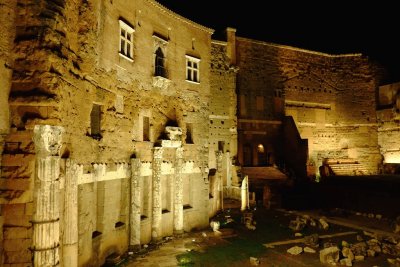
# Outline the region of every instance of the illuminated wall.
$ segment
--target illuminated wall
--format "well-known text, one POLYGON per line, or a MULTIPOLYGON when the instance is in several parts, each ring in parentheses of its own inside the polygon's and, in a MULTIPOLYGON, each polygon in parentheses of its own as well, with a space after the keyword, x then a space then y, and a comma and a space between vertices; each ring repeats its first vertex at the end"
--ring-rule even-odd
MULTIPOLYGON (((365 166, 365 174, 376 173, 380 162, 375 105, 375 92, 377 84, 373 65, 366 58, 359 54, 339 55, 332 55, 236 37, 236 51, 237 65, 240 70, 238 74, 238 123, 239 141, 239 149, 245 143, 253 145, 252 152, 260 137, 269 140, 268 135, 275 131, 275 125, 279 125, 283 115, 292 116, 294 120, 302 138, 308 140, 308 166, 314 166, 314 171, 318 173, 318 168, 326 158, 332 159, 351 158, 365 166), (264 130, 263 125, 269 125, 264 130)), ((279 149, 279 142, 285 142, 276 135, 270 143, 275 146, 275 151, 279 149)))
POLYGON ((400 83, 395 83, 384 85, 379 87, 378 98, 378 105, 377 116, 379 125, 378 132, 380 150, 383 157, 383 163, 396 164, 400 164, 400 151, 399 140, 398 142, 400 136, 399 132, 400 128, 399 126, 400 112, 400 100, 399 96, 400 88, 400 83))

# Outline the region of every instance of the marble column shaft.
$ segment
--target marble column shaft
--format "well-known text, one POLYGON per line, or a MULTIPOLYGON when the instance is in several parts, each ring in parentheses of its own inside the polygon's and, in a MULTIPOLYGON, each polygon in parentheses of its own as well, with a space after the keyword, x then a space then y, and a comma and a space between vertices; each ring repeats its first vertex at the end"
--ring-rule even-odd
POLYGON ((34 190, 34 211, 32 220, 33 226, 33 238, 32 242, 33 258, 33 265, 42 267, 47 266, 59 266, 60 260, 59 256, 60 236, 60 227, 59 223, 60 215, 59 196, 60 185, 59 181, 60 173, 60 158, 59 154, 61 147, 61 142, 63 131, 62 127, 43 125, 36 125, 34 129, 34 139, 36 154, 36 162, 34 190))
POLYGON ((175 234, 179 234, 183 232, 183 182, 182 178, 183 156, 183 148, 177 148, 176 150, 175 169, 175 190, 174 209, 174 232, 175 234))
POLYGON ((153 181, 153 189, 152 195, 153 199, 152 216, 152 228, 151 235, 153 243, 161 239, 161 231, 162 209, 162 192, 161 186, 162 164, 162 155, 163 149, 160 147, 155 147, 153 151, 153 177, 152 175, 153 181))
POLYGON ((135 249, 140 248, 140 243, 141 221, 141 208, 142 202, 141 204, 140 185, 140 173, 141 161, 137 158, 133 158, 131 161, 131 184, 130 188, 131 190, 130 197, 131 195, 130 204, 130 241, 129 246, 130 244, 131 249, 135 249))

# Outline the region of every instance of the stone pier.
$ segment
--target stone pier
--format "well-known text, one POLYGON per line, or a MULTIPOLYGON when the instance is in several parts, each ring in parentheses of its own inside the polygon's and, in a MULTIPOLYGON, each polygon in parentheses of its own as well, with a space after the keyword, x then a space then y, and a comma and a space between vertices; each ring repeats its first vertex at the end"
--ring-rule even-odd
POLYGON ((174 212, 174 234, 179 234, 183 233, 183 186, 182 177, 183 155, 183 148, 182 147, 176 149, 175 173, 175 189, 174 212))
POLYGON ((130 238, 129 245, 131 250, 136 250, 140 249, 140 242, 141 220, 141 204, 140 185, 139 180, 140 182, 140 171, 141 163, 140 159, 136 158, 131 158, 131 184, 130 188, 131 192, 130 207, 130 238))
POLYGON ((158 242, 161 238, 161 231, 162 209, 162 195, 161 189, 162 161, 163 147, 155 147, 153 151, 153 177, 152 175, 153 181, 153 189, 152 195, 153 199, 152 216, 152 223, 151 238, 153 242, 158 242))
POLYGON ((60 260, 59 256, 60 238, 60 210, 59 195, 60 185, 59 181, 60 171, 60 154, 62 135, 64 131, 63 127, 44 125, 36 125, 34 129, 34 141, 36 153, 36 162, 34 188, 34 212, 32 221, 33 227, 33 239, 32 243, 33 259, 33 265, 38 267, 49 266, 59 266, 60 260))

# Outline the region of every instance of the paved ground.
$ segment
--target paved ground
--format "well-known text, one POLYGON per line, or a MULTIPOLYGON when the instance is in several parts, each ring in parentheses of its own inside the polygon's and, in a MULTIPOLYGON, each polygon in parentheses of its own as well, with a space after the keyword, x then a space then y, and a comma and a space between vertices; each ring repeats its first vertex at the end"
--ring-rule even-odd
MULTIPOLYGON (((295 256, 287 253, 287 249, 296 245, 306 247, 302 242, 276 245, 272 248, 266 248, 263 244, 298 239, 302 237, 295 237, 293 230, 289 229, 289 222, 298 216, 306 213, 315 219, 321 217, 321 212, 291 212, 283 210, 267 210, 260 208, 253 212, 256 222, 256 230, 248 230, 241 221, 241 213, 234 203, 230 208, 226 208, 224 212, 212 219, 221 222, 221 235, 212 231, 211 227, 202 231, 187 233, 180 237, 174 237, 165 241, 156 248, 152 247, 145 248, 140 252, 130 256, 121 266, 134 267, 201 266, 251 266, 250 257, 258 258, 260 266, 276 267, 329 266, 320 263, 318 250, 327 242, 339 244, 344 240, 351 244, 358 242, 356 238, 372 239, 367 234, 374 233, 399 238, 391 232, 390 222, 383 219, 379 220, 357 215, 329 214, 324 214, 330 226, 327 230, 317 227, 308 226, 300 231, 304 236, 319 233, 320 239, 320 246, 315 254, 303 253, 295 256), (355 233, 337 237, 334 235, 351 231, 355 233), (227 222, 227 218, 232 218, 233 222, 227 222), (330 235, 334 237, 320 237, 330 235)), ((366 257, 364 261, 353 262, 353 266, 359 267, 386 266, 397 266, 388 263, 387 258, 396 258, 385 254, 381 254, 375 257, 366 257)))

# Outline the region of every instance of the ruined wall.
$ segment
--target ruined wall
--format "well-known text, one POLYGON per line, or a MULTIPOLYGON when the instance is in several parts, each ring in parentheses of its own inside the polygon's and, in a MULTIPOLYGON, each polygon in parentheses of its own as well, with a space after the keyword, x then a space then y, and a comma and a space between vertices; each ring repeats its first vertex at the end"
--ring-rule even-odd
POLYGON ((377 128, 375 112, 375 90, 377 86, 377 82, 374 77, 374 68, 362 55, 330 55, 241 38, 237 38, 236 42, 237 50, 237 60, 240 71, 238 76, 239 112, 240 116, 239 123, 242 119, 265 120, 280 120, 283 109, 285 114, 293 117, 303 139, 308 139, 309 149, 309 164, 319 166, 323 158, 354 158, 364 165, 369 173, 376 173, 380 158, 377 143, 377 128), (258 110, 261 104, 256 102, 261 100, 264 105, 263 113, 258 110))
MULTIPOLYGON (((224 177, 222 184, 225 188, 238 185, 236 170, 234 166, 237 162, 237 129, 236 104, 237 100, 236 89, 236 77, 238 69, 234 65, 228 54, 227 42, 213 41, 211 48, 212 61, 211 62, 210 85, 211 96, 210 103, 210 108, 209 125, 210 129, 209 142, 209 157, 210 161, 209 168, 217 169, 218 175, 214 176, 210 183, 210 191, 213 196, 211 205, 213 213, 217 212, 219 207, 216 203, 221 195, 218 191, 212 192, 213 188, 218 188, 218 177, 224 177), (222 153, 218 163, 218 152, 222 153)), ((225 197, 230 197, 229 195, 225 194, 225 197)))
POLYGON ((378 102, 377 117, 379 125, 378 132, 378 142, 380 147, 380 151, 383 157, 383 163, 394 164, 400 163, 400 148, 398 143, 399 137, 400 100, 399 96, 400 88, 400 83, 394 83, 385 85, 379 87, 378 96, 378 102))
MULTIPOLYGON (((0 199, 7 190, 7 186, 2 174, 3 167, 2 166, 2 157, 4 145, 4 139, 9 131, 9 114, 8 97, 11 85, 11 67, 13 64, 12 47, 15 31, 15 11, 16 1, 3 1, 0 7, 0 13, 3 14, 0 18, 0 22, 2 26, 0 29, 0 199)), ((4 216, 7 211, 0 207, 0 265, 2 265, 4 261, 3 252, 3 239, 9 239, 10 237, 9 232, 3 233, 4 216)), ((5 248, 12 254, 13 253, 9 246, 5 248)), ((23 231, 26 229, 20 229, 23 231)), ((15 256, 15 254, 11 256, 15 256)))
MULTIPOLYGON (((99 266, 110 253, 123 253, 131 244, 129 238, 130 217, 129 208, 133 195, 129 192, 131 177, 130 165, 132 157, 148 164, 148 170, 143 176, 175 183, 175 168, 182 172, 182 180, 190 177, 193 188, 191 215, 183 215, 185 230, 208 226, 208 185, 206 181, 208 170, 208 115, 210 47, 212 30, 185 19, 150 0, 124 1, 79 1, 57 2, 41 0, 40 4, 23 1, 11 9, 17 16, 17 31, 7 30, 7 34, 16 32, 14 49, 15 63, 12 68, 13 75, 3 83, 11 89, 9 103, 11 114, 10 125, 3 119, 7 114, 7 109, 1 110, 1 127, 10 128, 10 134, 5 137, 6 147, 2 161, 2 218, 4 222, 4 232, 10 233, 18 230, 25 235, 7 235, 2 243, 6 246, 5 264, 31 263, 32 255, 30 248, 38 244, 45 244, 47 240, 32 239, 32 216, 45 220, 35 207, 41 203, 42 194, 59 195, 59 202, 55 202, 55 218, 62 223, 50 225, 61 232, 51 236, 51 241, 63 245, 58 248, 51 248, 52 261, 71 261, 72 265, 99 266), (156 160, 161 164, 154 174, 154 145, 158 146, 167 125, 179 126, 183 131, 181 146, 185 152, 179 168, 168 166, 175 163, 176 155, 167 153, 156 160), (62 145, 58 153, 41 159, 34 149, 43 149, 32 140, 35 125, 60 125, 62 145), (46 189, 48 185, 39 181, 42 177, 34 167, 41 160, 60 168, 60 183, 52 182, 50 192, 46 189), (127 58, 120 55, 120 20, 133 27, 132 58, 127 58), (186 55, 199 59, 199 82, 186 82, 186 55), (160 47, 164 50, 164 78, 155 74, 155 50, 160 47), (186 145, 186 139, 188 124, 190 128, 191 141, 186 145), (63 194, 64 185, 68 185, 68 192, 63 194), (73 162, 62 167, 65 160, 73 162)), ((151 228, 164 226, 155 237, 143 221, 143 232, 139 234, 139 239, 148 241, 172 234, 174 206, 169 215, 162 215, 163 224, 154 225, 153 215, 158 213, 150 210, 151 228)), ((141 193, 153 197, 153 183, 148 183, 149 187, 141 193)), ((57 179, 58 172, 45 174, 46 179, 57 179)), ((7 99, 8 91, 2 90, 1 100, 7 99)), ((173 186, 157 192, 160 196, 173 186)), ((141 231, 140 221, 135 227, 141 231)))

